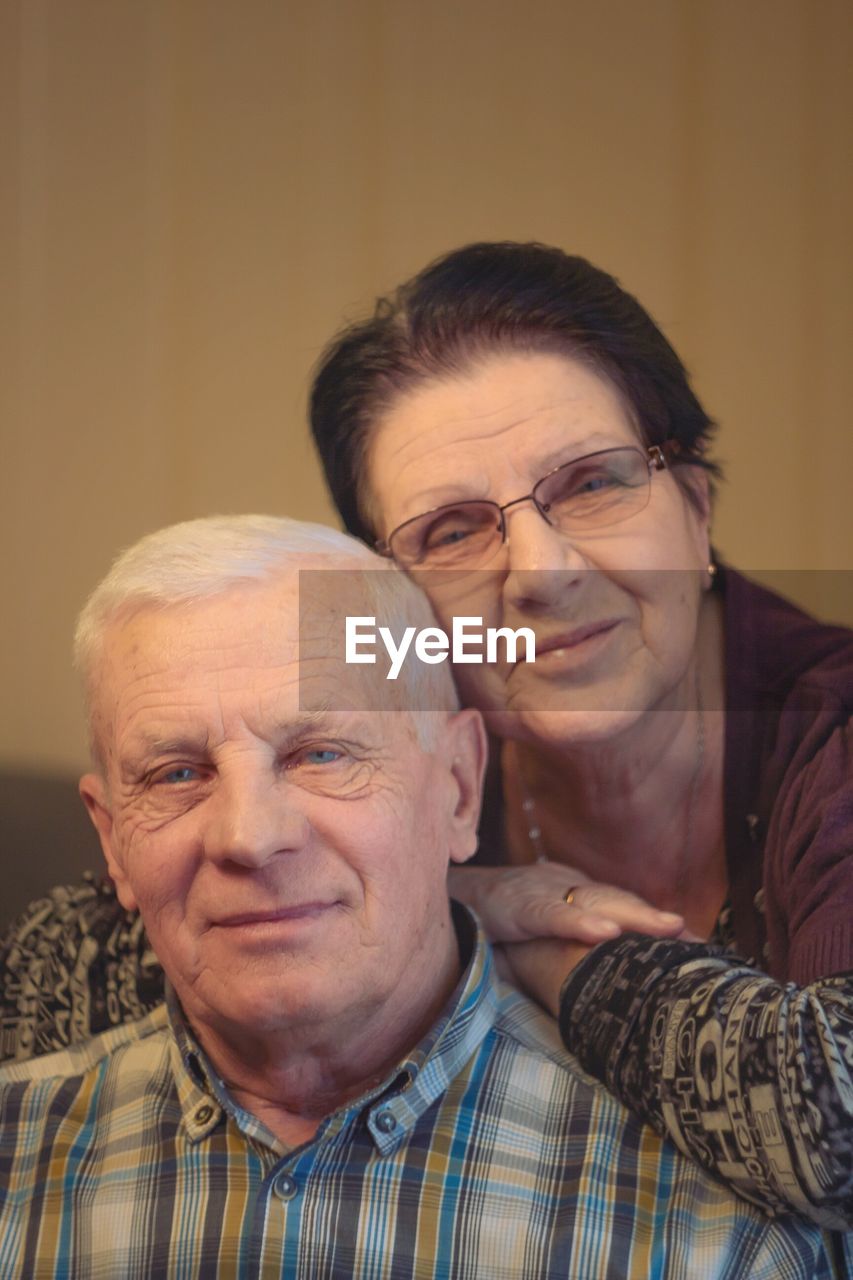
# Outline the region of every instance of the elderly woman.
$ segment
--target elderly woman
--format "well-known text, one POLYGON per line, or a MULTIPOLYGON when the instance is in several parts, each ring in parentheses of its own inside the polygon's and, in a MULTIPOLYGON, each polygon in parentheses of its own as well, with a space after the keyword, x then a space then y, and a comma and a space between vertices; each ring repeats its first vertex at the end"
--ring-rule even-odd
POLYGON ((457 667, 462 697, 481 708, 499 744, 481 844, 482 861, 510 865, 459 873, 452 890, 477 908, 525 985, 559 1017, 563 1038, 589 1072, 733 1187, 773 1211, 795 1211, 827 1226, 853 1224, 853 789, 849 716, 853 693, 853 634, 821 624, 714 560, 709 541, 711 422, 691 389, 680 359, 642 307, 610 277, 583 260, 537 244, 476 244, 438 260, 338 337, 321 362, 311 397, 312 428, 333 497, 347 526, 423 582, 441 619, 459 612, 536 635, 536 661, 457 667))

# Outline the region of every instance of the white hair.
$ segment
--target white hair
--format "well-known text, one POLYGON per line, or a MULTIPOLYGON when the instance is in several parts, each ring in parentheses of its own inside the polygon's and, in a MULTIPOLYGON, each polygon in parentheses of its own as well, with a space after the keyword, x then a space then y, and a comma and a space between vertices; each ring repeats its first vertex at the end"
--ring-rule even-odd
MULTIPOLYGON (((395 632, 403 625, 432 626, 435 620, 426 596, 405 575, 353 537, 329 527, 289 518, 250 514, 206 517, 171 525, 147 535, 119 554, 80 612, 74 636, 74 664, 82 680, 94 755, 98 756, 92 725, 93 702, 106 632, 110 626, 140 610, 186 604, 223 593, 233 587, 300 569, 366 569, 361 579, 376 611, 395 632)), ((450 674, 445 665, 434 666, 419 662, 405 666, 396 684, 415 720, 419 739, 425 748, 432 744, 435 717, 428 712, 451 712, 459 706, 450 674)))

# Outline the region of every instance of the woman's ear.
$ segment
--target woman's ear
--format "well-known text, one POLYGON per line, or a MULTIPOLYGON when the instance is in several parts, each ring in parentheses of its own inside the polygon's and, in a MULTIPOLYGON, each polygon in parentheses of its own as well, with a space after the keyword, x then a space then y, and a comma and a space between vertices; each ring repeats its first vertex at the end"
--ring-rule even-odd
POLYGON ((703 569, 712 561, 710 530, 711 506, 711 495, 708 474, 702 467, 685 465, 679 468, 678 484, 682 486, 687 512, 695 541, 697 557, 703 569))
POLYGON ((463 863, 475 854, 478 846, 478 827, 482 802, 483 781, 488 751, 486 732, 481 714, 475 708, 468 708, 450 715, 448 723, 451 774, 455 785, 453 793, 453 810, 450 816, 450 857, 452 862, 463 863))

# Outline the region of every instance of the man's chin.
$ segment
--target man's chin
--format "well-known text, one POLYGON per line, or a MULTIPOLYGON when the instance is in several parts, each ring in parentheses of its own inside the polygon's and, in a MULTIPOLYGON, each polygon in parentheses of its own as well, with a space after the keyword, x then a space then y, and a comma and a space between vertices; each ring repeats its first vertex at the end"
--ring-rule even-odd
POLYGON ((284 1035, 304 1027, 321 1024, 339 1015, 341 1011, 340 982, 322 984, 286 975, 272 976, 262 980, 244 974, 243 982, 234 979, 211 983, 211 988, 198 987, 184 1007, 191 1022, 199 1021, 228 1033, 229 1037, 243 1035, 248 1039, 284 1035))

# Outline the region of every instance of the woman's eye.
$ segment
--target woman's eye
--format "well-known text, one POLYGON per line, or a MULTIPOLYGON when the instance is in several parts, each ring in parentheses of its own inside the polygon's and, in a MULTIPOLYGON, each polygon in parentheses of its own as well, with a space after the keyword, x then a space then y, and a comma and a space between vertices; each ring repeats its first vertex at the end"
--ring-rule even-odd
POLYGON ((603 488, 608 487, 614 483, 613 477, 602 474, 587 476, 577 487, 577 492, 595 492, 603 488))
POLYGON ((439 537, 430 539, 430 545, 451 545, 463 540, 470 535, 470 530, 458 529, 446 529, 439 537))
POLYGON ((571 497, 596 492, 604 488, 609 488, 616 482, 616 478, 608 471, 604 469, 596 469, 586 468, 581 471, 568 474, 565 479, 560 496, 571 497))
POLYGON ((435 549, 446 546, 451 546, 470 537, 473 531, 471 527, 462 521, 445 518, 434 523, 426 532, 423 539, 424 547, 428 549, 435 549))

